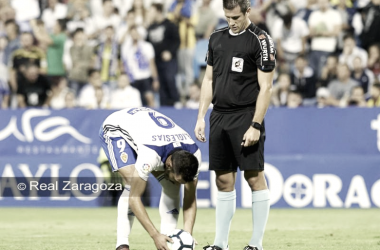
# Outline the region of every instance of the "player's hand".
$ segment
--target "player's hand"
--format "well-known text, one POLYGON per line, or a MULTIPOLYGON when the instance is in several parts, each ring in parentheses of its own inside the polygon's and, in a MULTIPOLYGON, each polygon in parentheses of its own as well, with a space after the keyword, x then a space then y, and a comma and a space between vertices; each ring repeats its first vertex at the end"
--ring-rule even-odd
POLYGON ((202 142, 206 142, 205 131, 205 123, 204 119, 198 119, 196 124, 194 132, 197 139, 198 140, 202 142))
POLYGON ((170 250, 167 245, 167 242, 169 242, 173 243, 173 240, 169 237, 165 235, 161 234, 156 234, 156 235, 152 237, 157 248, 157 250, 170 250))
POLYGON ((261 134, 260 130, 254 128, 250 126, 250 127, 246 132, 243 137, 243 139, 241 145, 241 146, 246 147, 252 146, 258 142, 261 134))

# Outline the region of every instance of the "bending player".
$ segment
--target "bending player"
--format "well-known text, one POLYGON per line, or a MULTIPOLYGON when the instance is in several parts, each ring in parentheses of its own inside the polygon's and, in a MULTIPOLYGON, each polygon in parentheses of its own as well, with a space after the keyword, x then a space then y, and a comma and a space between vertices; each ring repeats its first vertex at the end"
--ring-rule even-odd
POLYGON ((129 236, 135 215, 152 238, 158 250, 168 250, 167 241, 172 241, 166 234, 176 228, 180 207, 180 185, 184 184, 184 195, 183 204, 184 224, 183 229, 191 234, 194 226, 196 213, 196 190, 198 170, 201 154, 199 149, 188 133, 181 128, 165 115, 148 108, 133 108, 115 112, 106 118, 100 130, 102 145, 114 171, 118 171, 127 183, 118 203, 117 238, 116 250, 129 250, 129 236), (159 208, 161 219, 161 229, 159 233, 151 221, 141 201, 141 197, 146 187, 149 173, 153 174, 161 184, 162 190, 159 208))

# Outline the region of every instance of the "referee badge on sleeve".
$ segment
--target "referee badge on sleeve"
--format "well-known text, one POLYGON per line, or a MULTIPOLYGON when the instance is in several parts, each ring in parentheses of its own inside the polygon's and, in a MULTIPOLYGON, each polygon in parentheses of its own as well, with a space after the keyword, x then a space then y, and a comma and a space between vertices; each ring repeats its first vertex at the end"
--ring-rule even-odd
POLYGON ((243 70, 244 60, 242 58, 234 57, 232 59, 232 65, 231 70, 237 72, 242 72, 243 70))

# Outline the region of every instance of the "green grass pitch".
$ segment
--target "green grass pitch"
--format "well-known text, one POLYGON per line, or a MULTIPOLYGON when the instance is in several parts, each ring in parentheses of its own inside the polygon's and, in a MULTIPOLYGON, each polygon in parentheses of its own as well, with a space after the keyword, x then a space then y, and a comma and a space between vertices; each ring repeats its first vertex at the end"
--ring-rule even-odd
MULTIPOLYGON (((116 234, 116 208, 0 208, 0 249, 8 250, 17 249, 40 250, 77 250, 114 249, 116 234)), ((322 249, 341 250, 353 249, 358 250, 380 250, 380 209, 363 210, 359 209, 272 209, 270 215, 264 240, 264 246, 265 250, 287 249, 292 250, 318 250, 322 249)), ((251 233, 251 211, 247 209, 237 209, 232 223, 230 237, 230 250, 242 250, 244 246, 249 240, 251 233)), ((212 243, 214 236, 214 228, 215 222, 214 209, 199 209, 194 231, 194 235, 199 243, 196 249, 201 249, 207 242, 212 243)), ((136 219, 130 238, 131 250, 155 250, 153 242, 136 219)), ((159 215, 157 209, 147 209, 157 228, 159 228, 159 215)), ((178 226, 181 228, 182 222, 182 217, 178 226)))

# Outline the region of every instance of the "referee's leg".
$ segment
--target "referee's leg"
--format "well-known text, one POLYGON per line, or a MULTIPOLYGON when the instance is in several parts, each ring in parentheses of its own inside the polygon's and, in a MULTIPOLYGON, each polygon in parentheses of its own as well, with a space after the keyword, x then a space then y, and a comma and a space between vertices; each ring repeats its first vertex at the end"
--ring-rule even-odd
POLYGON ((216 231, 214 243, 213 245, 217 246, 224 250, 224 249, 228 249, 228 239, 230 228, 231 222, 234 214, 236 210, 236 193, 235 186, 236 176, 236 172, 228 170, 229 171, 216 170, 216 183, 218 190, 216 208, 216 231))
POLYGON ((263 249, 262 243, 269 213, 270 207, 270 195, 265 178, 264 174, 264 170, 244 170, 244 176, 250 187, 252 191, 252 211, 253 229, 253 233, 249 243, 250 246, 254 246, 261 250, 263 249))

